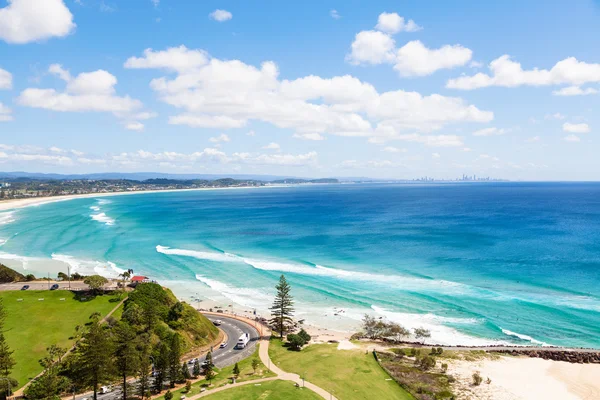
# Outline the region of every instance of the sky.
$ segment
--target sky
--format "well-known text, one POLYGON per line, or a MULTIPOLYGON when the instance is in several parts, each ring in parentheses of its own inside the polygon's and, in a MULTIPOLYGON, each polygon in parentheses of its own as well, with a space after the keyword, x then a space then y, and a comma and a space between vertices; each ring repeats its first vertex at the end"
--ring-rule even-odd
POLYGON ((54 172, 59 173, 134 172, 265 174, 305 177, 365 177, 389 179, 411 179, 426 176, 450 180, 464 174, 516 180, 600 180, 600 50, 600 0, 487 2, 467 0, 333 1, 60 0, 0 0, 0 171, 54 172))

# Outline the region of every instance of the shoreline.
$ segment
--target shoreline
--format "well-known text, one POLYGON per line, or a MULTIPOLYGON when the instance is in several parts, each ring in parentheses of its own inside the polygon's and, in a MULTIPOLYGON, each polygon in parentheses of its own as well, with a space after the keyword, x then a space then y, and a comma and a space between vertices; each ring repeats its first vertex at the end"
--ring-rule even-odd
POLYGON ((286 184, 272 184, 274 185, 256 186, 243 186, 221 187, 189 188, 191 189, 164 189, 131 191, 111 192, 76 194, 53 196, 36 197, 4 200, 0 200, 0 212, 15 210, 28 207, 33 207, 56 202, 60 202, 83 198, 109 197, 127 195, 165 193, 199 191, 225 190, 246 189, 277 188, 291 187, 296 185, 286 184))

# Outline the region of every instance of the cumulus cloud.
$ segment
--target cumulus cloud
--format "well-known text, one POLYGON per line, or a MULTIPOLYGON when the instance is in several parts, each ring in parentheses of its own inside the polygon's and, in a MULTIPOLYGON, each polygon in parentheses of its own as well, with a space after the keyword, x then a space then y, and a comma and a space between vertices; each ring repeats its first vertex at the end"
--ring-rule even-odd
POLYGON ((146 68, 165 69, 178 72, 175 77, 165 76, 153 79, 149 84, 162 101, 179 109, 180 113, 169 118, 170 124, 181 124, 198 128, 230 129, 244 127, 252 120, 269 123, 281 129, 291 129, 296 136, 305 139, 320 139, 325 134, 373 138, 378 136, 381 141, 390 140, 406 131, 429 133, 452 123, 471 122, 490 122, 493 118, 493 113, 465 103, 462 99, 435 94, 424 96, 418 93, 400 90, 380 93, 371 85, 349 75, 327 78, 311 75, 292 80, 280 80, 278 66, 272 61, 265 61, 258 67, 236 60, 221 60, 210 57, 207 62, 186 62, 185 57, 196 59, 197 54, 207 54, 200 50, 188 50, 178 53, 184 58, 171 62, 165 55, 173 49, 163 51, 146 51, 144 57, 127 60, 126 68, 146 68), (157 59, 165 60, 159 63, 150 62, 157 59))
POLYGON ((144 124, 140 122, 130 122, 125 125, 126 129, 129 130, 140 132, 142 132, 144 129, 144 124))
POLYGON ((9 72, 5 70, 0 68, 0 90, 7 90, 12 89, 12 74, 9 72))
POLYGON ((316 141, 320 141, 325 139, 325 137, 318 133, 296 133, 292 136, 295 138, 306 140, 316 141))
POLYGON ((556 96, 573 96, 590 95, 599 93, 598 89, 591 88, 587 88, 583 89, 579 86, 568 86, 570 87, 565 87, 558 90, 553 91, 552 94, 556 96))
POLYGON ((73 16, 65 4, 63 0, 8 0, 8 4, 5 8, 0 8, 0 39, 8 43, 17 44, 21 44, 48 39, 52 37, 63 37, 74 31, 76 25, 73 21, 73 16))
POLYGON ((280 145, 274 142, 272 142, 267 145, 261 148, 269 150, 279 151, 281 150, 280 145))
POLYGON ((438 49, 429 49, 418 40, 409 42, 398 50, 396 55, 394 69, 398 71, 402 76, 423 76, 430 75, 441 69, 450 69, 464 65, 468 63, 472 56, 472 51, 460 45, 445 45, 438 49))
POLYGON ((571 134, 563 138, 564 141, 571 142, 579 142, 582 140, 579 137, 573 134, 571 134))
POLYGON ((489 128, 485 128, 480 130, 475 131, 472 136, 491 136, 502 135, 508 132, 508 130, 502 128, 490 127, 489 128))
POLYGON ((115 76, 104 70, 99 70, 91 72, 84 72, 72 77, 68 70, 57 64, 49 66, 49 71, 67 83, 64 91, 58 91, 54 89, 26 88, 17 99, 17 103, 23 106, 44 109, 61 112, 109 112, 129 123, 134 123, 136 118, 145 119, 152 117, 153 113, 143 112, 138 112, 143 106, 141 102, 128 96, 117 96, 115 88, 117 81, 115 76))
POLYGON ((573 133, 589 133, 590 129, 589 125, 585 123, 581 123, 577 124, 566 122, 568 123, 564 123, 562 127, 563 131, 573 133))
POLYGON ((413 32, 420 29, 412 20, 405 22, 404 18, 395 13, 382 13, 379 17, 378 23, 375 30, 365 30, 356 34, 349 53, 346 57, 347 61, 354 65, 367 64, 377 65, 385 63, 394 65, 394 69, 402 76, 428 76, 441 69, 450 69, 466 65, 472 59, 472 51, 460 45, 446 45, 436 49, 431 49, 425 46, 422 42, 417 40, 408 42, 398 49, 392 35, 401 31, 413 32))
POLYGON ((213 143, 228 142, 230 142, 230 140, 229 136, 225 134, 221 134, 221 135, 214 137, 209 138, 209 141, 213 143))
POLYGON ((144 51, 144 57, 130 57, 125 64, 125 68, 136 69, 150 69, 148 68, 170 70, 180 72, 190 71, 207 64, 209 60, 208 54, 202 50, 191 50, 182 44, 181 46, 169 48, 163 51, 155 51, 149 48, 144 51))
POLYGON ((395 34, 402 31, 409 32, 414 32, 418 31, 422 29, 422 27, 418 26, 412 19, 407 21, 396 13, 389 13, 385 12, 380 14, 378 18, 378 22, 376 26, 377 30, 391 34, 395 34))
POLYGON ((0 104, 0 122, 6 122, 11 121, 13 120, 12 111, 10 108, 1 103, 0 104))
POLYGON ((209 17, 214 20, 220 22, 224 22, 232 19, 232 13, 226 10, 218 9, 216 9, 216 10, 209 14, 209 17))
POLYGON ((495 86, 505 87, 532 86, 565 85, 563 84, 578 86, 587 83, 600 82, 600 64, 591 64, 579 61, 575 57, 570 57, 556 63, 550 70, 535 68, 531 70, 524 70, 520 63, 513 61, 509 55, 504 55, 490 62, 489 68, 492 74, 479 73, 472 76, 465 76, 449 80, 446 85, 447 88, 466 90, 495 86))

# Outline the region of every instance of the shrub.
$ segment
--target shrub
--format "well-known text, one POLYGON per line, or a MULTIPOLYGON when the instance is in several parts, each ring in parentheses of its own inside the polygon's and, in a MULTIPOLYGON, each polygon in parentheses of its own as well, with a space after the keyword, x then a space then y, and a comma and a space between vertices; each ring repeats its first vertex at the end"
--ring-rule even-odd
POLYGON ((289 344, 290 349, 297 351, 300 351, 305 342, 298 334, 288 334, 287 336, 287 340, 289 344))
POLYGON ((298 334, 304 341, 306 343, 310 342, 311 338, 311 336, 303 329, 302 328, 298 334))
POLYGON ((419 360, 419 365, 422 369, 426 371, 431 369, 436 366, 436 362, 434 358, 430 356, 426 356, 419 360))
POLYGON ((186 381, 186 385, 185 387, 186 393, 189 393, 192 389, 192 382, 189 380, 186 381))
POLYGON ((437 352, 438 355, 442 355, 444 350, 443 349, 442 347, 438 347, 437 352))
POLYGON ((442 372, 445 373, 447 372, 448 368, 448 364, 446 363, 442 363, 441 366, 442 372))
POLYGON ((472 375, 473 383, 474 386, 478 386, 482 383, 483 379, 480 374, 478 370, 477 372, 476 372, 472 375))
POLYGON ((168 389, 164 396, 164 399, 167 400, 172 400, 173 398, 173 393, 169 390, 168 389))

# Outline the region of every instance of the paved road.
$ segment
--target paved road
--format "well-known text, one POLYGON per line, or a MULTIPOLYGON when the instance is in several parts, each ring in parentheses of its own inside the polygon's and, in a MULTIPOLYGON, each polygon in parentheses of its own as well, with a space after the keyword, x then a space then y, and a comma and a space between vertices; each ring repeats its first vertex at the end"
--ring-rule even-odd
MULTIPOLYGON (((0 284, 0 291, 19 291, 23 286, 28 285, 31 287, 27 290, 48 290, 54 284, 59 284, 59 290, 69 290, 69 286, 69 282, 59 281, 32 281, 30 282, 24 282, 12 283, 0 284)), ((89 286, 81 281, 72 281, 70 284, 71 291, 89 290, 89 286)), ((111 284, 109 284, 104 287, 105 290, 113 290, 117 288, 114 282, 111 284)))
MULTIPOLYGON (((232 365, 241 360, 248 357, 253 353, 260 338, 257 332, 253 327, 246 323, 229 317, 221 316, 208 315, 206 316, 210 321, 221 320, 222 324, 218 327, 224 331, 227 336, 227 346, 224 348, 217 348, 213 349, 213 362, 217 368, 221 368, 232 365), (245 349, 235 349, 237 339, 244 333, 250 333, 250 340, 245 349)), ((122 392, 119 385, 113 385, 115 391, 105 394, 98 394, 98 400, 120 400, 122 397, 122 392)), ((90 400, 94 397, 89 393, 75 396, 76 400, 90 400)), ((206 355, 205 353, 199 358, 203 361, 206 355)), ((188 364, 192 374, 193 364, 188 364)), ((128 381, 133 385, 136 381, 128 381)))

